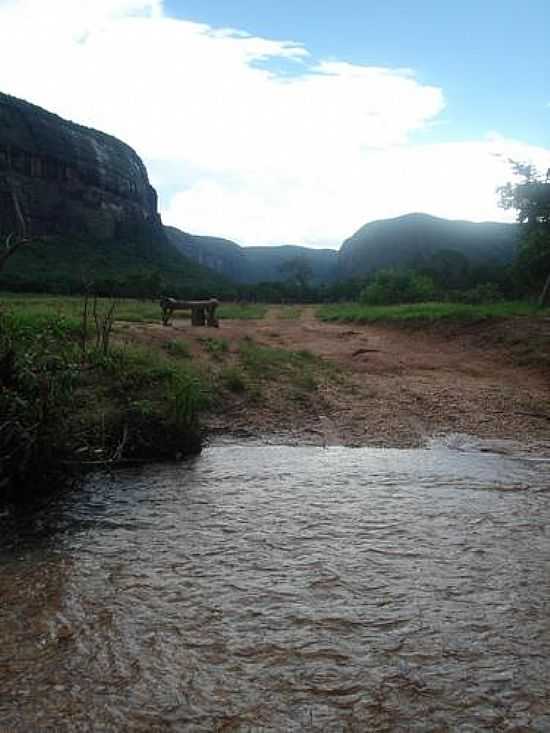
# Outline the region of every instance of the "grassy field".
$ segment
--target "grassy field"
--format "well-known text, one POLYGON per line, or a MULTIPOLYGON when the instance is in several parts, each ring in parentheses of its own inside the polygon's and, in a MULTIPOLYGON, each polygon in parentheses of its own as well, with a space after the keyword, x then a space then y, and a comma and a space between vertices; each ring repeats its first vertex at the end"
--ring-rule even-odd
POLYGON ((522 301, 512 301, 481 305, 470 305, 454 303, 427 303, 385 306, 369 306, 356 303, 323 305, 317 309, 317 316, 320 320, 328 322, 350 322, 361 323, 381 321, 418 321, 433 322, 441 320, 472 321, 495 318, 505 318, 523 316, 541 316, 548 315, 549 309, 542 309, 522 301))
POLYGON ((244 304, 222 303, 217 310, 217 314, 220 319, 260 320, 264 318, 269 306, 262 304, 244 304))
MULTIPOLYGON (((83 296, 60 296, 37 294, 0 293, 0 306, 4 305, 17 312, 23 312, 46 316, 62 316, 68 319, 80 319, 82 312, 84 300, 83 296)), ((161 313, 158 302, 132 299, 116 299, 115 320, 130 322, 159 322, 161 313)), ((267 311, 267 306, 263 304, 244 304, 222 303, 217 310, 218 318, 223 319, 262 319, 267 311)), ((105 298, 99 298, 98 305, 100 310, 105 310, 111 301, 105 298)), ((185 316, 185 311, 181 315, 185 316)))
MULTIPOLYGON (((44 317, 61 316, 70 320, 81 319, 84 302, 83 296, 62 296, 26 294, 0 293, 0 306, 6 307, 15 313, 24 312, 28 314, 46 316, 44 317)), ((160 308, 158 303, 149 301, 140 301, 132 299, 117 299, 116 304, 116 321, 141 322, 160 321, 160 308)), ((107 308, 111 301, 106 298, 98 298, 98 310, 103 311, 107 308)))

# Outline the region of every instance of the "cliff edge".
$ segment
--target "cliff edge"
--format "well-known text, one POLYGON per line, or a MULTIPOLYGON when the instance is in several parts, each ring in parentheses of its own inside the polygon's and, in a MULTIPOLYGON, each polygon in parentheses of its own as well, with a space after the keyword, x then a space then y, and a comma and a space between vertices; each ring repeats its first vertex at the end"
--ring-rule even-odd
POLYGON ((156 191, 150 185, 145 167, 138 155, 126 144, 107 134, 73 123, 28 102, 0 93, 0 234, 6 234, 18 228, 16 208, 19 204, 30 235, 77 236, 82 239, 104 240, 164 237, 158 212, 156 191))

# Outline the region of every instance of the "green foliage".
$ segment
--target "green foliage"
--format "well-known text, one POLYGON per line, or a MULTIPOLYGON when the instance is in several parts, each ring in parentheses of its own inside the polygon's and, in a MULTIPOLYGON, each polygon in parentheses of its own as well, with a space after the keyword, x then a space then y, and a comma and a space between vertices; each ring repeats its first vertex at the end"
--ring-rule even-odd
POLYGON ((527 229, 520 245, 516 262, 516 272, 519 279, 529 293, 540 292, 550 271, 550 229, 540 225, 535 228, 527 229))
POLYGON ((213 338, 208 337, 200 339, 204 346, 207 351, 213 358, 220 359, 227 353, 229 349, 229 345, 226 339, 222 338, 213 338))
POLYGON ((251 339, 243 339, 240 345, 239 354, 241 365, 251 380, 259 381, 270 380, 275 380, 282 377, 291 384, 295 392, 311 392, 317 388, 316 372, 326 371, 331 367, 321 359, 307 350, 293 351, 258 344, 251 339))
POLYGON ((237 367, 226 367, 219 373, 220 380, 223 386, 230 391, 236 393, 241 393, 246 391, 247 387, 246 381, 242 370, 237 367))
POLYGON ((68 323, 61 318, 28 317, 7 312, 0 313, 0 499, 15 500, 23 487, 34 481, 38 483, 40 477, 53 475, 64 452, 66 436, 65 418, 70 408, 72 395, 78 376, 78 369, 74 361, 75 352, 68 323))
POLYGON ((318 309, 317 316, 322 320, 328 322, 347 322, 364 323, 380 321, 415 321, 434 322, 438 320, 473 321, 484 319, 523 316, 531 316, 544 312, 539 311, 532 305, 523 301, 505 301, 492 304, 478 305, 472 305, 457 303, 438 302, 402 305, 382 306, 372 306, 350 303, 351 304, 324 305, 318 309))
MULTIPOLYGON (((41 317, 49 319, 53 316, 59 316, 71 323, 76 331, 80 328, 83 304, 83 298, 79 296, 47 295, 46 294, 1 292, 0 301, 16 313, 21 313, 26 318, 41 317)), ((117 299, 116 320, 130 322, 160 322, 160 307, 158 303, 146 302, 128 298, 117 299)), ((98 298, 98 307, 100 311, 104 311, 111 299, 107 298, 98 298)))
POLYGON ((514 175, 520 179, 519 183, 508 183, 499 188, 501 207, 516 210, 518 222, 522 224, 523 236, 516 264, 516 273, 519 280, 528 291, 539 290, 539 304, 544 305, 550 295, 550 183, 547 176, 544 181, 536 168, 532 165, 510 161, 514 175))
POLYGON ((163 347, 167 353, 174 357, 179 358, 184 358, 188 359, 193 358, 188 343, 178 339, 173 339, 163 344, 163 347))
POLYGON ((155 384, 169 381, 174 378, 183 367, 179 366, 171 359, 161 351, 144 345, 129 343, 114 346, 106 359, 94 358, 92 354, 92 360, 115 380, 117 389, 122 393, 128 391, 132 393, 138 390, 143 389, 155 384))
POLYGON ((180 429, 188 429, 197 430, 199 413, 208 403, 207 393, 203 384, 196 374, 189 371, 179 371, 169 383, 168 392, 168 398, 175 425, 180 429))
POLYGON ((229 281, 195 262, 182 256, 166 241, 161 238, 157 241, 95 241, 58 238, 50 238, 27 248, 22 248, 11 257, 0 274, 0 289, 18 292, 36 292, 66 294, 82 294, 89 290, 89 283, 93 282, 94 292, 101 296, 118 297, 158 298, 161 294, 187 299, 210 297, 213 293, 219 297, 234 297, 235 289, 229 281))
MULTIPOLYGON (((122 458, 143 459, 170 457, 180 454, 200 450, 201 438, 198 417, 210 398, 211 388, 195 369, 157 347, 115 343, 107 348, 96 348, 92 338, 87 350, 82 347, 82 323, 76 316, 83 304, 72 299, 58 299, 30 298, 28 306, 14 298, 0 312, 0 500, 16 501, 28 491, 35 492, 41 484, 50 485, 67 475, 68 466, 82 461, 114 461, 122 458)), ((186 347, 179 346, 176 350, 178 358, 186 347)))
POLYGON ((259 320, 264 318, 267 311, 267 307, 265 304, 251 303, 245 303, 247 302, 234 304, 228 303, 223 303, 218 307, 216 312, 219 319, 259 320))
POLYGON ((513 175, 520 179, 519 183, 513 183, 509 182, 497 189, 500 196, 500 205, 505 209, 514 209, 517 213, 519 223, 527 223, 531 228, 537 224, 548 224, 550 220, 550 185, 547 179, 543 181, 542 177, 534 165, 510 160, 513 175))
POLYGON ((457 302, 476 305, 492 303, 496 303, 503 300, 502 293, 497 284, 488 282, 489 283, 483 283, 471 289, 462 291, 457 294, 457 302))
POLYGON ((434 297, 435 287, 433 281, 429 276, 410 271, 384 270, 377 273, 369 285, 361 292, 360 299, 361 303, 372 305, 382 305, 421 302, 429 300, 434 297))

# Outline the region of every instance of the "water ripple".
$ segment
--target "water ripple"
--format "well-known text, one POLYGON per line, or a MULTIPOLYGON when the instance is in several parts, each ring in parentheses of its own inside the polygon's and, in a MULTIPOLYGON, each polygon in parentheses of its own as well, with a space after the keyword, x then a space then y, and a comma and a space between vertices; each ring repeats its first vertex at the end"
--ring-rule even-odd
POLYGON ((217 447, 187 464, 128 470, 114 477, 94 476, 83 488, 50 503, 40 514, 4 519, 0 551, 0 726, 3 730, 262 731, 550 731, 550 503, 550 463, 532 456, 476 451, 470 443, 452 441, 429 450, 408 451, 302 447, 217 447))

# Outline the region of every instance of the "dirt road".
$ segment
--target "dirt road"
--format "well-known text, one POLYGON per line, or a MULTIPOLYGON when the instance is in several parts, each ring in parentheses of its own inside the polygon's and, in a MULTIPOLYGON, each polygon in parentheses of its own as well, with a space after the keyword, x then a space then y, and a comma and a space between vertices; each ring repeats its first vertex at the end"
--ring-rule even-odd
MULTIPOLYGON (((307 400, 290 400, 277 383, 267 386, 262 400, 250 400, 246 395, 230 397, 208 417, 207 426, 212 434, 249 436, 274 435, 285 440, 331 444, 393 446, 418 446, 435 436, 456 433, 492 439, 512 439, 550 447, 550 373, 539 366, 521 365, 522 343, 533 328, 538 345, 550 342, 550 322, 511 321, 425 328, 367 325, 325 324, 316 319, 313 308, 303 307, 296 318, 288 318, 289 309, 272 308, 264 319, 255 321, 223 321, 215 337, 227 340, 229 347, 228 359, 236 358, 239 341, 248 336, 257 343, 290 350, 308 350, 335 365, 333 378, 320 379, 314 394, 307 400)), ((175 321, 173 328, 148 327, 148 337, 156 339, 185 338, 198 357, 205 337, 213 336, 212 329, 190 328, 187 321, 175 321)))

